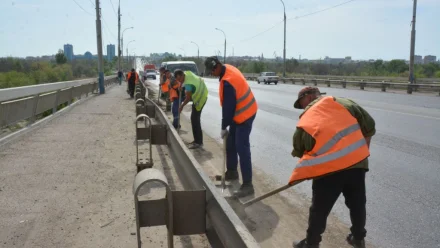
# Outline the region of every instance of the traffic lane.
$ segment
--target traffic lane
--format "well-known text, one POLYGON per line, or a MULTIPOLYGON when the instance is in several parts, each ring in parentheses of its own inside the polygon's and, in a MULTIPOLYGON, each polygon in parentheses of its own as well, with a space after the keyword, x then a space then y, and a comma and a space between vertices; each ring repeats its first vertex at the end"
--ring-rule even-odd
MULTIPOLYGON (((432 145, 436 141, 434 133, 438 133, 439 121, 431 118, 416 119, 406 113, 390 113, 365 107, 377 121, 377 133, 372 140, 370 161, 371 171, 367 174, 368 220, 367 228, 372 239, 378 244, 388 247, 405 247, 409 244, 418 245, 423 244, 423 247, 433 247, 436 241, 435 237, 439 230, 438 225, 439 221, 438 210, 440 196, 436 189, 440 186, 436 177, 439 173, 440 152, 439 148, 432 145), (402 134, 402 130, 410 134, 412 129, 421 138, 414 141, 402 134), (418 234, 419 230, 423 230, 423 235, 418 234), (428 127, 438 128, 433 130, 428 127)), ((292 93, 287 89, 275 92, 267 90, 268 84, 265 88, 251 85, 260 107, 254 125, 251 137, 253 164, 281 182, 286 182, 297 160, 290 156, 292 145, 292 137, 298 116, 303 111, 294 109, 292 93)), ((221 110, 218 104, 218 93, 213 86, 219 83, 210 79, 206 82, 210 90, 209 99, 202 115, 203 127, 209 134, 218 137, 220 128, 221 110)), ((333 210, 344 222, 349 223, 347 210, 341 197, 333 210)), ((295 190, 310 196, 311 192, 310 182, 298 185, 295 190)))

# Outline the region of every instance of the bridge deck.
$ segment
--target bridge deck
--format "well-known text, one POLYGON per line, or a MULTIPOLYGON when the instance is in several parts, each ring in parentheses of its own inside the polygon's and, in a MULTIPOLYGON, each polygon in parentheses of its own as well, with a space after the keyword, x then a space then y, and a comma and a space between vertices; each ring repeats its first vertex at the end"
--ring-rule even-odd
MULTIPOLYGON (((136 247, 136 228, 132 189, 133 178, 136 172, 135 163, 135 111, 134 100, 128 98, 124 86, 115 85, 105 95, 93 97, 67 111, 47 124, 24 136, 0 148, 0 230, 1 247, 136 247)), ((154 167, 163 170, 172 188, 178 189, 182 187, 176 174, 166 146, 153 146, 154 167)), ((166 231, 164 227, 142 229, 144 247, 166 247, 166 231)), ((174 237, 175 247, 189 246, 194 247, 209 247, 205 234, 192 236, 174 237)), ((156 198, 164 194, 155 188, 144 192, 156 198)))

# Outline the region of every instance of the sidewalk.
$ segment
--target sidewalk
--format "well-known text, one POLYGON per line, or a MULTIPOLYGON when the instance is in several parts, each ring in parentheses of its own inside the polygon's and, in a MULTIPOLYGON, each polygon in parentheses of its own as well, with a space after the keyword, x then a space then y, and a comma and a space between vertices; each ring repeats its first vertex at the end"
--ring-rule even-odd
MULTIPOLYGON (((93 96, 44 125, 0 148, 0 231, 0 247, 106 247, 137 247, 135 215, 132 190, 132 184, 136 172, 135 159, 135 108, 134 99, 129 99, 124 84, 114 86, 108 89, 105 95, 93 96)), ((182 189, 166 146, 153 146, 154 168, 162 170, 167 177, 173 189, 182 189)), ((141 228, 144 247, 166 247, 166 231, 165 227, 141 228)), ((210 247, 204 235, 174 237, 175 247, 210 247)), ((157 198, 164 195, 164 190, 153 189, 144 191, 150 197, 157 198)))
MULTIPOLYGON (((238 202, 228 197, 232 191, 238 188, 241 185, 237 182, 228 187, 223 194, 231 206, 243 222, 254 237, 263 248, 276 247, 292 247, 293 241, 298 241, 305 238, 307 228, 310 203, 305 197, 297 193, 292 189, 287 190, 277 195, 272 196, 247 208, 243 211, 238 202)), ((201 149, 190 150, 194 156, 217 187, 221 193, 220 181, 215 182, 215 175, 220 175, 222 171, 223 155, 223 144, 218 142, 213 138, 204 133, 204 147, 201 149)), ((349 232, 349 227, 341 223, 334 215, 330 214, 321 245, 322 248, 347 248, 351 247, 345 241, 346 236, 349 232)), ((254 163, 253 172, 253 182, 255 189, 255 196, 259 196, 283 185, 281 185, 269 176, 258 169, 254 163)), ((183 113, 181 116, 181 127, 180 135, 185 144, 193 141, 192 129, 190 121, 183 113)), ((150 87, 150 93, 154 99, 157 99, 155 87, 150 87)), ((188 104, 182 111, 191 113, 191 104, 188 104)), ((171 121, 173 117, 171 112, 166 112, 171 121)), ((243 201, 249 200, 248 198, 243 198, 243 201)), ((285 179, 288 180, 288 174, 285 179)), ((370 245, 366 247, 374 247, 370 245)))

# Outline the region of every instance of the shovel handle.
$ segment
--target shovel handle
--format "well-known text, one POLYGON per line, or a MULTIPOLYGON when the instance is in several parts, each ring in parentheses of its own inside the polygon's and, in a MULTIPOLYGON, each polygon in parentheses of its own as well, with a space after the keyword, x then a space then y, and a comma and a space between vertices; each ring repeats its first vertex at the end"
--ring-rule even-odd
POLYGON ((273 195, 285 190, 293 186, 298 184, 304 180, 300 180, 302 181, 297 181, 292 184, 288 184, 274 190, 260 196, 248 201, 244 203, 243 204, 244 208, 245 207, 252 205, 254 203, 262 200, 273 195))

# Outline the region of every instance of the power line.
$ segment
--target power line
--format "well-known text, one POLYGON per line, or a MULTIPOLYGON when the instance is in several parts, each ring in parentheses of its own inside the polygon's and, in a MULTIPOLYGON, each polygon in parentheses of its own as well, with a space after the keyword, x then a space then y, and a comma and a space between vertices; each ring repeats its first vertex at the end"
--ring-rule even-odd
POLYGON ((350 0, 345 2, 326 8, 318 11, 312 12, 301 16, 291 17, 293 18, 289 18, 286 20, 297 19, 298 19, 312 15, 322 12, 338 7, 349 3, 354 1, 356 0, 350 0))
POLYGON ((78 6, 79 7, 86 13, 90 15, 94 16, 94 15, 85 10, 78 2, 75 1, 77 0, 73 0, 78 6))
POLYGON ((240 41, 238 42, 243 42, 249 40, 250 40, 264 33, 266 33, 266 32, 271 30, 277 26, 285 20, 281 20, 281 21, 277 23, 271 27, 251 37, 240 41))
POLYGON ((112 6, 112 8, 117 18, 117 14, 115 10, 114 6, 112 2, 112 0, 109 0, 112 6))

